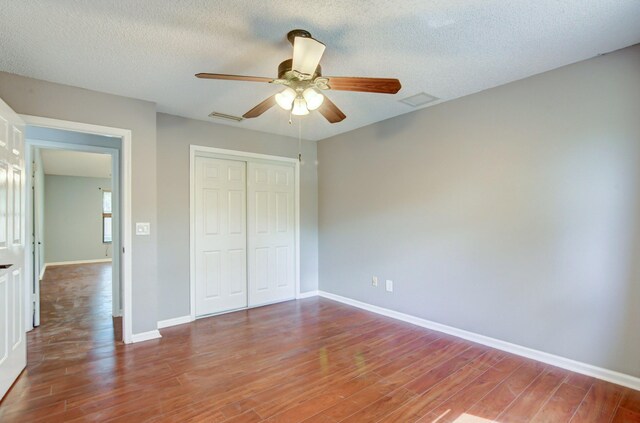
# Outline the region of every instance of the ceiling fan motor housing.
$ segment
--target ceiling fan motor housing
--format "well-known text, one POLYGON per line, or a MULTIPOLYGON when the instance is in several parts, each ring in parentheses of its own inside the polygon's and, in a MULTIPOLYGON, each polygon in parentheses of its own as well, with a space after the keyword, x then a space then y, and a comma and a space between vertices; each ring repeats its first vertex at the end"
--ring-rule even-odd
MULTIPOLYGON (((297 79, 297 77, 293 71, 292 67, 293 59, 289 59, 280 63, 278 67, 278 78, 281 79, 289 80, 293 79, 297 79)), ((321 70, 321 65, 318 65, 314 74, 311 79, 313 79, 322 75, 321 70)))

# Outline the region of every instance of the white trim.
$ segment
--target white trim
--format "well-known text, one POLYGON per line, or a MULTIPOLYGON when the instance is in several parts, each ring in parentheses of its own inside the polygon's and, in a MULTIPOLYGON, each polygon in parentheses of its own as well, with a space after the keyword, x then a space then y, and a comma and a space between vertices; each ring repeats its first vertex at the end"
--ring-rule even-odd
MULTIPOLYGON (((121 244, 120 217, 121 213, 120 198, 120 167, 119 152, 117 148, 82 144, 67 143, 63 141, 52 141, 29 137, 26 142, 28 157, 27 166, 34 160, 30 157, 33 149, 54 149, 90 152, 109 155, 111 157, 112 175, 112 190, 114 194, 112 204, 114 213, 113 226, 113 241, 112 246, 115 246, 118 251, 121 244)), ((116 316, 121 314, 120 275, 120 270, 119 256, 116 255, 112 265, 112 314, 116 316)), ((35 286, 34 295, 33 308, 29 307, 33 312, 35 322, 39 325, 40 318, 39 313, 39 286, 35 286)), ((35 219, 35 208, 32 206, 27 208, 28 216, 27 225, 32 233, 33 223, 35 219)), ((30 179, 27 191, 33 183, 33 178, 30 179)), ((40 241, 42 240, 34 238, 33 241, 40 241)), ((33 169, 29 169, 32 174, 33 169)), ((30 195, 26 197, 30 200, 30 195)))
MULTIPOLYGON (((123 325, 123 343, 133 343, 132 318, 133 314, 132 309, 132 213, 131 205, 132 199, 132 130, 83 123, 28 115, 20 115, 26 125, 44 127, 116 137, 122 138, 122 157, 121 178, 120 182, 122 187, 121 196, 123 200, 121 207, 121 219, 120 224, 123 237, 120 242, 123 249, 120 266, 121 270, 123 325)), ((33 260, 29 249, 29 254, 25 254, 28 260, 33 260)), ((26 243, 29 248, 31 243, 26 243)))
POLYGON ((39 276, 39 280, 42 280, 44 276, 46 270, 47 264, 45 263, 42 268, 39 276))
POLYGON ((294 238, 295 250, 295 297, 299 299, 301 282, 300 279, 301 275, 300 258, 300 233, 301 235, 300 226, 300 161, 295 159, 294 178, 295 178, 294 185, 294 195, 295 209, 294 213, 295 223, 295 240, 294 238))
POLYGON ((190 261, 190 317, 192 321, 196 319, 195 306, 196 301, 195 290, 195 174, 195 161, 196 151, 192 144, 190 147, 190 161, 189 174, 190 180, 189 184, 190 190, 190 241, 189 240, 190 251, 189 255, 190 261))
POLYGON ((60 266, 67 265, 82 264, 97 263, 101 263, 112 262, 112 258, 108 258, 106 259, 101 259, 79 260, 73 261, 53 262, 45 263, 44 268, 48 266, 60 266))
POLYGON ((640 391, 640 378, 555 355, 471 332, 395 311, 323 291, 318 291, 319 296, 372 312, 419 326, 441 332, 517 355, 538 361, 578 373, 600 379, 640 391))
POLYGON ((302 293, 298 293, 296 299, 303 299, 317 296, 319 295, 319 291, 317 290, 313 290, 315 291, 310 291, 302 293))
POLYGON ((158 329, 161 329, 173 326, 180 325, 192 322, 193 321, 190 315, 188 315, 159 321, 158 320, 157 325, 158 329))
POLYGON ((122 285, 120 280, 122 276, 121 257, 120 253, 122 246, 122 198, 120 162, 120 152, 116 149, 114 149, 111 162, 111 186, 112 194, 111 198, 112 208, 112 242, 110 246, 112 253, 112 316, 122 317, 122 298, 121 291, 122 285))
MULTIPOLYGON (((299 297, 300 293, 300 163, 298 159, 294 158, 261 154, 235 150, 230 150, 191 144, 190 147, 190 168, 189 172, 190 180, 190 294, 190 316, 192 321, 196 319, 195 308, 195 220, 195 158, 199 153, 209 157, 242 161, 249 162, 249 159, 257 159, 292 164, 294 165, 295 183, 294 190, 295 206, 295 298, 278 301, 279 302, 289 301, 299 297)), ((244 308, 245 309, 259 307, 266 304, 262 304, 244 308)))
POLYGON ((149 331, 137 334, 133 334, 131 340, 132 338, 132 343, 135 343, 142 342, 154 339, 157 339, 162 337, 159 331, 157 330, 153 330, 149 331))
POLYGON ((249 158, 282 162, 287 162, 293 164, 299 163, 298 158, 293 158, 281 156, 269 155, 236 150, 224 149, 190 144, 190 151, 193 157, 194 152, 209 153, 213 155, 233 156, 245 159, 244 161, 249 158))
POLYGON ((35 266, 36 259, 35 250, 35 243, 40 240, 31 234, 35 234, 34 217, 35 206, 33 186, 34 180, 32 149, 27 145, 26 136, 26 128, 22 128, 25 135, 23 144, 24 170, 24 190, 22 194, 25 198, 24 204, 23 223, 26 239, 24 247, 24 293, 24 299, 23 306, 25 323, 24 325, 27 332, 33 330, 36 324, 39 324, 39 316, 35 313, 37 300, 36 291, 39 291, 39 285, 36 281, 35 266), (27 252, 32 257, 31 261, 27 256, 27 252), (26 244, 30 244, 28 248, 26 244))

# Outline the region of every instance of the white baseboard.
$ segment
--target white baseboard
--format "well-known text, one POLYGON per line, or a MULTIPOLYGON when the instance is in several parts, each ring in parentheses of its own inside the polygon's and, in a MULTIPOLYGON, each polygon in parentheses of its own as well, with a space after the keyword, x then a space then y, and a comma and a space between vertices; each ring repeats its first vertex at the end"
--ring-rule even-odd
POLYGON ((145 341, 154 339, 161 338, 161 333, 157 330, 154 330, 150 331, 132 335, 132 343, 144 342, 145 341))
POLYGON ((319 291, 315 290, 314 291, 310 291, 302 293, 299 293, 296 299, 301 299, 313 297, 319 295, 319 291))
POLYGON ((42 268, 39 276, 39 280, 42 280, 44 276, 46 270, 47 264, 45 263, 42 268))
POLYGON ((112 262, 112 258, 104 258, 106 259, 101 259, 81 260, 73 261, 53 262, 45 263, 44 268, 42 269, 44 269, 48 266, 58 266, 65 265, 80 264, 99 263, 112 262))
POLYGON ((319 296, 392 318, 451 335, 517 355, 535 360, 574 372, 600 379, 636 390, 640 390, 640 378, 573 360, 493 338, 460 329, 424 319, 388 309, 372 305, 345 297, 322 291, 318 291, 319 296))
POLYGON ((192 322, 192 319, 190 315, 186 315, 188 316, 185 316, 159 321, 158 320, 157 325, 158 329, 166 328, 169 327, 188 323, 192 322))

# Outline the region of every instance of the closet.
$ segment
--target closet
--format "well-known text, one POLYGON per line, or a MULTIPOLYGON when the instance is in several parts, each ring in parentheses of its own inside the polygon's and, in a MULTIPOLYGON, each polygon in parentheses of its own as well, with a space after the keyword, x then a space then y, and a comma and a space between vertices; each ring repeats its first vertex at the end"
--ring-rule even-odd
POLYGON ((291 159, 252 157, 192 150, 192 294, 192 316, 199 317, 293 299, 296 295, 297 222, 296 215, 296 163, 291 159))

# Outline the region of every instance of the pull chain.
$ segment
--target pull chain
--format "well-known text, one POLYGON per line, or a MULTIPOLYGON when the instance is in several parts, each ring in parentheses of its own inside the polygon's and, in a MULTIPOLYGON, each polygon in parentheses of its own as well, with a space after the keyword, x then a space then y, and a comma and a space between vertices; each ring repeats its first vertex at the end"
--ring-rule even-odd
POLYGON ((302 162, 301 145, 301 125, 302 119, 299 119, 298 144, 299 155, 298 153, 299 162, 302 162))
MULTIPOLYGON (((299 162, 302 162, 301 143, 301 126, 302 120, 300 117, 298 120, 299 125, 298 136, 298 156, 299 162)), ((292 113, 290 110, 289 120, 289 124, 292 125, 292 113)))

